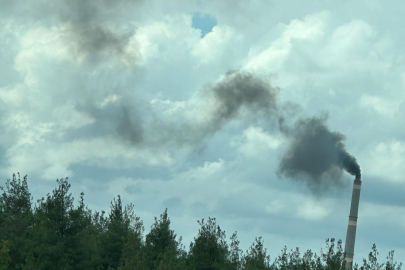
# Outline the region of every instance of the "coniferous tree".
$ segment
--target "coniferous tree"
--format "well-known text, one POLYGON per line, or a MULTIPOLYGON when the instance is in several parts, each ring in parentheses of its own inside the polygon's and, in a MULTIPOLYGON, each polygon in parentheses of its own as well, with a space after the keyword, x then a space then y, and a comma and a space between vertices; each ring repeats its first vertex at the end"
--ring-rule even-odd
POLYGON ((5 187, 0 187, 2 193, 0 197, 0 240, 6 240, 10 258, 9 263, 9 267, 12 269, 21 269, 25 261, 26 255, 27 257, 28 236, 32 227, 33 218, 31 206, 31 195, 28 188, 27 177, 26 175, 21 182, 19 172, 18 175, 18 179, 14 173, 12 179, 8 179, 5 187))
POLYGON ((106 225, 106 229, 101 236, 102 241, 101 255, 103 259, 102 268, 105 269, 118 269, 122 257, 122 253, 129 234, 138 234, 140 236, 143 229, 142 222, 139 217, 135 216, 132 203, 124 208, 122 206, 121 198, 118 194, 118 199, 114 199, 111 203, 111 208, 106 225))
POLYGON ((131 231, 128 235, 123 249, 122 254, 120 261, 120 265, 119 270, 145 270, 149 269, 147 262, 146 256, 144 250, 141 233, 135 231, 131 231))
POLYGON ((71 265, 73 269, 96 269, 101 263, 101 258, 99 252, 101 243, 100 242, 100 232, 95 225, 96 221, 93 217, 91 211, 84 205, 84 193, 80 193, 80 197, 79 206, 71 211, 69 216, 72 224, 70 232, 71 236, 68 242, 72 257, 71 265))
MULTIPOLYGON (((70 185, 66 179, 57 180, 58 186, 53 192, 40 200, 33 209, 31 205, 31 200, 26 177, 22 180, 14 174, 12 180, 7 180, 5 188, 1 187, 0 206, 0 270, 75 269, 118 270, 177 270, 181 269, 196 270, 258 270, 262 269, 281 270, 345 270, 342 242, 327 238, 325 252, 321 249, 320 256, 309 250, 302 255, 298 248, 289 252, 284 248, 272 265, 261 237, 257 238, 244 257, 240 249, 236 231, 231 237, 229 246, 225 240, 225 233, 216 223, 215 217, 199 221, 200 228, 187 254, 181 242, 181 236, 177 241, 175 232, 170 228, 171 223, 166 209, 155 221, 144 242, 142 221, 135 215, 132 203, 123 208, 120 196, 112 201, 110 213, 106 217, 104 211, 93 213, 84 203, 84 194, 80 193, 80 199, 76 208, 74 204, 74 199, 69 191, 70 185)), ((361 266, 355 264, 353 270, 400 270, 402 265, 394 261, 394 251, 389 252, 386 263, 379 263, 377 247, 373 245, 372 250, 361 266)))
POLYGON ((121 199, 119 195, 116 201, 115 197, 111 203, 111 208, 108 219, 106 231, 102 234, 102 249, 101 249, 103 261, 103 269, 117 269, 120 260, 125 238, 127 233, 127 228, 125 223, 121 199))
POLYGON ((101 266, 103 261, 101 253, 102 245, 101 240, 102 236, 106 229, 107 217, 106 219, 104 210, 100 213, 96 212, 92 215, 92 211, 86 208, 85 212, 86 220, 85 218, 86 225, 79 234, 80 241, 80 245, 83 250, 83 261, 81 261, 82 266, 83 267, 79 269, 97 269, 101 266))
POLYGON ((47 198, 38 200, 38 204, 35 208, 34 224, 31 236, 31 254, 28 255, 29 261, 24 269, 74 269, 74 264, 76 257, 77 244, 79 240, 76 235, 81 229, 79 225, 73 222, 72 215, 74 210, 72 193, 69 193, 70 185, 67 178, 63 179, 57 179, 58 187, 53 190, 52 194, 47 194, 47 198))
POLYGON ((161 270, 166 269, 184 269, 185 263, 184 256, 181 243, 181 237, 178 241, 176 238, 176 235, 174 231, 170 229, 171 222, 168 216, 167 207, 164 212, 160 216, 160 220, 155 217, 155 221, 151 228, 150 233, 146 235, 145 250, 148 262, 149 269, 157 269, 161 270))
POLYGON ((209 217, 206 223, 203 219, 198 222, 200 226, 197 237, 194 240, 190 245, 189 258, 188 263, 189 269, 196 270, 213 270, 226 269, 229 267, 228 254, 228 248, 227 244, 225 240, 225 232, 221 230, 220 226, 216 224, 216 219, 209 217))
POLYGON ((147 269, 146 255, 143 252, 143 234, 144 230, 143 223, 134 213, 134 206, 131 204, 124 209, 124 220, 126 220, 126 225, 128 230, 124 245, 122 250, 122 254, 120 260, 120 266, 118 269, 122 270, 147 269))

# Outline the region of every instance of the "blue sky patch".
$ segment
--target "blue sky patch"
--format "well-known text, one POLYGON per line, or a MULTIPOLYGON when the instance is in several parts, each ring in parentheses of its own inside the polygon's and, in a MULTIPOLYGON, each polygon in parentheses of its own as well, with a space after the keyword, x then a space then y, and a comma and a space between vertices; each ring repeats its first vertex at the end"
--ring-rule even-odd
POLYGON ((196 29, 200 29, 201 31, 201 36, 202 38, 208 33, 212 31, 213 27, 217 25, 217 21, 215 17, 209 14, 198 12, 197 12, 193 14, 192 21, 192 26, 196 29))

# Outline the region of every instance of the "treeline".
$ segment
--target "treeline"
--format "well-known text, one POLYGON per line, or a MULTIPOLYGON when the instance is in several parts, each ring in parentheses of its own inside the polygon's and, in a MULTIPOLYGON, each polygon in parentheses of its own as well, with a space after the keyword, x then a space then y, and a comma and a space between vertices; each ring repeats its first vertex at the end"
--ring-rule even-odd
MULTIPOLYGON (((302 254, 299 249, 289 250, 285 247, 277 257, 270 261, 262 238, 258 236, 247 251, 241 252, 236 231, 227 242, 225 233, 216 222, 215 217, 198 221, 200 227, 194 239, 190 244, 188 252, 171 227, 167 209, 155 220, 149 232, 145 234, 143 223, 135 214, 133 204, 123 206, 119 196, 111 201, 111 208, 109 213, 93 211, 85 205, 83 192, 75 207, 74 199, 69 191, 70 185, 67 178, 57 180, 58 186, 50 194, 33 204, 31 195, 29 191, 26 176, 21 180, 19 174, 9 179, 1 189, 0 208, 0 270, 12 269, 37 270, 56 269, 60 270, 75 269, 122 270, 138 269, 143 270, 254 270, 269 269, 273 270, 296 269, 344 269, 344 255, 341 241, 327 238, 325 251, 321 249, 319 256, 310 250, 302 254)), ((354 269, 377 269, 396 270, 401 268, 401 264, 394 262, 394 251, 389 252, 386 263, 378 264, 377 259, 378 253, 374 244, 368 258, 364 260, 362 265, 356 265, 354 269)))

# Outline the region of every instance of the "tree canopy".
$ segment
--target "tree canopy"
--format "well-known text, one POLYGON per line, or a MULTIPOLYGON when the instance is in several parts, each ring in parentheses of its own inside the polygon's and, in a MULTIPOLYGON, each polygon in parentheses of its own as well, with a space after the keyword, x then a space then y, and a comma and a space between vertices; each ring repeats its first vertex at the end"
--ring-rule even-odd
MULTIPOLYGON (((172 227, 167 208, 155 221, 146 235, 142 220, 136 215, 132 203, 123 207, 120 195, 112 199, 109 213, 93 211, 84 204, 84 193, 80 193, 80 199, 75 205, 68 179, 57 179, 57 187, 50 193, 33 204, 26 176, 21 180, 19 174, 13 175, 0 190, 0 270, 62 269, 129 270, 135 269, 146 270, 298 270, 314 269, 319 270, 343 270, 345 263, 341 240, 326 239, 326 248, 317 254, 310 250, 303 253, 298 248, 289 250, 285 246, 279 255, 272 260, 265 247, 265 243, 263 237, 257 237, 247 251, 243 252, 239 246, 240 242, 235 231, 228 241, 224 230, 220 227, 215 218, 202 219, 197 221, 200 227, 187 251, 172 227)), ((385 262, 378 262, 379 252, 374 244, 368 258, 363 259, 363 264, 353 266, 357 270, 400 270, 402 265, 394 260, 394 251, 390 251, 385 262)))

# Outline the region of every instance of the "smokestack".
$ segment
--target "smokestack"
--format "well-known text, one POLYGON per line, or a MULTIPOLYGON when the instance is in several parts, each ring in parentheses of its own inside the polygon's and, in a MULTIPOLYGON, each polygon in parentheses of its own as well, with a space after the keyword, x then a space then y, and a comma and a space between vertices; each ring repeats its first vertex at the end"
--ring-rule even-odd
POLYGON ((361 177, 359 173, 354 180, 352 197, 351 204, 349 219, 346 239, 345 246, 345 251, 346 269, 352 269, 353 265, 354 250, 355 244, 355 240, 357 224, 359 203, 361 187, 361 177))

